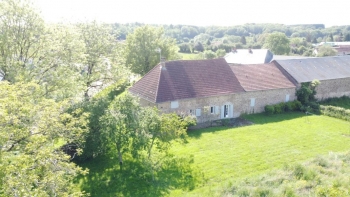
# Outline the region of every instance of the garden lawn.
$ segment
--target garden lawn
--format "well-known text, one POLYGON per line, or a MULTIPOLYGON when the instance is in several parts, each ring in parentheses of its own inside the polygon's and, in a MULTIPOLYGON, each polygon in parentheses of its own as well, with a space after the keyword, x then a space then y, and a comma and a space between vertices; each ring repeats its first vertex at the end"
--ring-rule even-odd
POLYGON ((257 176, 282 167, 287 164, 293 164, 302 162, 316 157, 320 155, 326 155, 330 152, 342 152, 350 150, 350 138, 345 136, 350 133, 350 123, 345 121, 325 116, 307 116, 302 113, 288 113, 269 116, 261 114, 244 116, 245 118, 255 123, 255 125, 237 128, 217 127, 193 131, 190 131, 189 136, 188 143, 184 145, 177 144, 173 147, 172 152, 177 155, 193 155, 194 159, 193 166, 204 174, 205 179, 201 186, 197 186, 193 191, 186 191, 179 189, 171 191, 170 196, 210 196, 219 194, 223 188, 228 187, 233 182, 257 176))
POLYGON ((203 58, 198 58, 201 56, 195 53, 180 53, 179 54, 182 58, 180 59, 186 60, 190 60, 201 59, 203 58))

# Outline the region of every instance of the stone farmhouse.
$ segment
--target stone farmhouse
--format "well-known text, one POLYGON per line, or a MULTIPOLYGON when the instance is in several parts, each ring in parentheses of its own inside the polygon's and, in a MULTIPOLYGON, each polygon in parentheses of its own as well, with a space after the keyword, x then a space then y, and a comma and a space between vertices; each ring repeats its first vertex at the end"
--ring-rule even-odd
POLYGON ((317 78, 321 83, 316 89, 317 93, 316 98, 320 100, 328 98, 346 96, 350 96, 350 56, 335 56, 333 57, 326 57, 316 58, 300 59, 278 60, 276 61, 297 83, 298 88, 303 82, 310 82, 317 78))
POLYGON ((300 59, 274 60, 270 63, 256 64, 228 64, 224 58, 208 60, 181 60, 162 62, 156 66, 148 73, 131 87, 128 91, 140 98, 140 102, 142 106, 156 106, 161 112, 168 113, 175 112, 179 114, 191 114, 196 116, 198 122, 205 122, 211 120, 239 117, 243 113, 258 113, 263 112, 266 105, 275 104, 282 102, 292 101, 296 99, 295 92, 298 87, 304 82, 310 82, 317 78, 321 83, 317 88, 317 99, 323 99, 333 97, 339 97, 345 95, 350 96, 350 56, 338 56, 336 57, 331 57, 300 59))

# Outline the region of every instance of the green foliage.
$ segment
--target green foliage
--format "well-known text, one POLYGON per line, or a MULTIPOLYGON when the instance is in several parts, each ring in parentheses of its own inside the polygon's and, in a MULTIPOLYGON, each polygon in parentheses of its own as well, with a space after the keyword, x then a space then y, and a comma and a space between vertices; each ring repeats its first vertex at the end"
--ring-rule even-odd
POLYGON ((289 165, 282 169, 278 169, 263 175, 257 177, 245 179, 244 181, 237 181, 233 183, 223 192, 220 194, 227 196, 272 196, 283 196, 294 197, 299 196, 303 197, 312 196, 328 197, 349 196, 349 191, 350 187, 348 178, 349 174, 349 162, 347 161, 349 157, 349 153, 336 154, 332 153, 330 155, 321 157, 325 161, 330 164, 327 166, 318 166, 316 160, 312 160, 304 163, 303 164, 289 165), (236 192, 235 188, 239 188, 239 192, 236 192))
POLYGON ((203 52, 203 55, 205 59, 213 59, 217 57, 216 53, 210 50, 207 50, 203 52))
POLYGON ((321 113, 324 115, 336 118, 341 119, 348 121, 350 121, 350 109, 346 109, 341 107, 329 106, 321 105, 320 108, 321 113))
POLYGON ((280 103, 273 105, 266 105, 265 108, 265 112, 267 115, 278 114, 285 112, 294 111, 300 111, 300 110, 302 106, 300 102, 296 100, 295 101, 285 102, 280 103))
POLYGON ((315 94, 316 96, 316 87, 321 83, 317 80, 313 80, 312 82, 308 82, 302 83, 300 88, 296 91, 297 100, 300 101, 303 106, 303 111, 313 110, 315 111, 319 111, 319 105, 316 101, 315 94))
POLYGON ((335 56, 337 55, 337 51, 330 46, 326 45, 322 45, 322 46, 318 48, 317 52, 317 56, 319 57, 330 56, 335 56))
POLYGON ((160 55, 168 60, 175 59, 177 56, 178 48, 174 39, 166 37, 164 37, 164 30, 161 28, 157 28, 150 26, 146 25, 138 28, 131 34, 128 35, 126 40, 124 56, 126 61, 126 65, 135 73, 143 75, 152 69, 160 60, 160 55), (160 49, 161 54, 156 50, 160 49))
MULTIPOLYGON (((87 119, 88 114, 80 110, 76 110, 69 114, 64 111, 69 107, 69 103, 64 101, 60 102, 56 102, 50 99, 46 99, 42 96, 44 92, 39 85, 31 83, 27 84, 18 83, 14 84, 10 84, 6 82, 0 82, 0 173, 0 194, 4 196, 79 196, 84 194, 74 189, 72 180, 75 176, 87 173, 70 161, 72 158, 59 149, 62 142, 70 144, 79 141, 83 141, 82 137, 86 131, 88 122, 87 119)), ((78 148, 78 155, 81 151, 78 148)), ((75 144, 79 148, 80 144, 75 144)))
POLYGON ((342 107, 348 109, 350 109, 350 98, 347 96, 344 96, 337 98, 338 97, 334 98, 329 98, 321 101, 320 104, 323 105, 329 105, 333 106, 342 107))
POLYGON ((273 105, 266 105, 265 108, 265 113, 269 115, 271 115, 275 113, 275 109, 273 105))
POLYGON ((82 74, 82 80, 84 84, 84 90, 85 98, 88 99, 92 96, 94 91, 96 92, 104 86, 112 84, 129 75, 126 69, 123 67, 125 63, 122 56, 122 48, 115 39, 116 35, 112 34, 112 31, 109 25, 104 24, 100 24, 95 21, 92 22, 79 24, 77 26, 80 38, 84 44, 84 62, 83 60, 80 67, 82 74))
POLYGON ((111 102, 118 96, 123 93, 128 85, 129 84, 122 80, 118 82, 109 86, 97 94, 88 101, 84 101, 73 106, 71 108, 69 111, 72 112, 77 109, 82 110, 89 114, 88 132, 84 133, 84 142, 83 151, 82 155, 81 155, 76 158, 80 161, 88 160, 89 159, 93 159, 102 154, 106 154, 110 147, 106 142, 106 137, 101 131, 103 126, 101 120, 100 122, 100 117, 104 116, 111 102))
POLYGON ((216 56, 219 57, 224 57, 226 55, 226 51, 223 49, 218 49, 216 52, 216 56))
POLYGON ((289 40, 287 36, 283 33, 278 32, 274 32, 274 33, 269 34, 267 38, 266 39, 264 47, 268 48, 276 55, 284 55, 284 54, 288 55, 290 51, 289 40))

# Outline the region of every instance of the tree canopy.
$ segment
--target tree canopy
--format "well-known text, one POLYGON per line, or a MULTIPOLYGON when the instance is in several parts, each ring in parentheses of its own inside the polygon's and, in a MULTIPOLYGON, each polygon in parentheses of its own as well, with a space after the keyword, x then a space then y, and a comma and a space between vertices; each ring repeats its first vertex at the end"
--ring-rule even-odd
POLYGON ((290 51, 289 40, 287 36, 283 33, 277 32, 275 32, 267 36, 264 46, 272 51, 274 54, 279 55, 283 55, 287 54, 288 55, 290 51))
POLYGON ((133 33, 128 35, 126 40, 125 47, 125 55, 126 65, 135 73, 143 75, 152 69, 156 64, 160 62, 160 56, 164 57, 168 60, 176 59, 177 55, 178 48, 174 39, 164 36, 164 30, 161 28, 157 28, 150 26, 146 25, 136 29, 133 33))

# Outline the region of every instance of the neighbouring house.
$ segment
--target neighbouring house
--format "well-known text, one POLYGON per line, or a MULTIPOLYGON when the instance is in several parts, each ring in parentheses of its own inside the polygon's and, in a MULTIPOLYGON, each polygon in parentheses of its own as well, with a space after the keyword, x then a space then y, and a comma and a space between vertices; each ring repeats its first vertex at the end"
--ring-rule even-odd
POLYGON ((316 89, 317 93, 316 98, 320 100, 333 97, 350 96, 350 56, 335 56, 333 57, 325 57, 317 58, 301 59, 279 60, 276 61, 279 65, 295 79, 299 86, 304 82, 310 82, 317 78, 321 83, 316 89))
POLYGON ((224 56, 226 57, 224 57, 228 64, 260 64, 269 63, 273 58, 273 54, 270 50, 266 49, 234 49, 229 53, 224 56))
POLYGON ((325 45, 330 46, 337 51, 337 56, 348 55, 350 55, 350 42, 322 42, 318 44, 314 44, 315 48, 313 52, 316 56, 318 53, 318 47, 325 45))
POLYGON ((295 99, 295 85, 291 80, 284 70, 279 68, 275 63, 252 65, 247 65, 231 66, 222 58, 218 59, 206 60, 182 60, 162 62, 155 67, 129 89, 129 92, 139 97, 142 106, 155 106, 161 111, 165 113, 175 112, 179 114, 191 114, 196 116, 198 122, 203 122, 212 120, 237 117, 244 113, 253 113, 262 112, 266 104, 274 104, 295 99))

